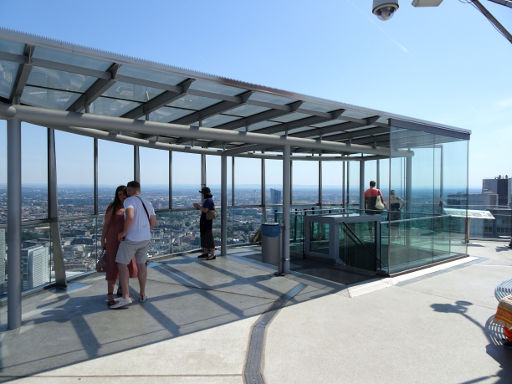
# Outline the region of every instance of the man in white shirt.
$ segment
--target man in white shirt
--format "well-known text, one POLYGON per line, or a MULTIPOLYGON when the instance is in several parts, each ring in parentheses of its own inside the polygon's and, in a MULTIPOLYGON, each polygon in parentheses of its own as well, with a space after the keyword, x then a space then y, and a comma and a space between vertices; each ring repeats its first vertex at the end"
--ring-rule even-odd
POLYGON ((124 229, 118 236, 120 243, 116 257, 116 262, 118 266, 119 280, 123 296, 118 302, 109 308, 116 309, 126 306, 132 303, 129 293, 129 274, 127 266, 132 258, 135 256, 138 269, 138 277, 140 289, 140 301, 143 302, 147 300, 145 289, 147 276, 146 260, 151 238, 151 229, 157 225, 156 216, 152 204, 141 196, 140 183, 136 181, 132 181, 127 184, 127 192, 128 198, 124 201, 125 215, 124 229))

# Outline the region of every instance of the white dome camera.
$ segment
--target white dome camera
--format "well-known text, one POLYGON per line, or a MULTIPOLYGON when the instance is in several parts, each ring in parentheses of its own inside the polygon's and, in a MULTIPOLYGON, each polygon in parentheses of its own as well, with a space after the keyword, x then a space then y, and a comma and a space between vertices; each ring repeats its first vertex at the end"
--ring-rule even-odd
POLYGON ((398 0, 373 0, 373 7, 372 11, 379 19, 383 20, 387 20, 392 17, 394 13, 399 7, 398 0))

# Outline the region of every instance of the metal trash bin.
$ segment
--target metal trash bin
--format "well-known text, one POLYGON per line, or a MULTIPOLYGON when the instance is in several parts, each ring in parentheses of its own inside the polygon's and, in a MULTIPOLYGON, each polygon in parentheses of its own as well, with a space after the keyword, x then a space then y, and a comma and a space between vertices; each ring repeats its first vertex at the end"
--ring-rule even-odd
POLYGON ((262 245, 262 260, 263 262, 275 265, 279 265, 281 253, 281 228, 279 223, 264 223, 261 225, 262 245))

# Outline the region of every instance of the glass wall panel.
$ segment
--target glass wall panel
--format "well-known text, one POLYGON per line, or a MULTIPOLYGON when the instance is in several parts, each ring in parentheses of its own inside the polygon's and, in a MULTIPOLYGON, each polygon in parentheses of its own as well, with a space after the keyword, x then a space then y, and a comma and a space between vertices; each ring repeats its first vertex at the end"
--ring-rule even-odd
POLYGON ((261 159, 239 158, 238 156, 235 160, 235 206, 250 205, 257 205, 261 204, 261 159))
POLYGON ((63 256, 66 272, 66 277, 69 278, 86 272, 95 270, 97 257, 97 253, 101 246, 100 242, 102 225, 102 220, 98 221, 95 217, 90 219, 63 221, 59 223, 63 256))
POLYGON ((151 201, 155 209, 167 209, 169 206, 169 154, 167 151, 149 148, 141 147, 139 149, 140 161, 140 179, 142 192, 147 199, 151 201))
POLYGON ((48 199, 47 176, 47 128, 26 123, 22 123, 21 135, 22 145, 22 219, 25 220, 47 218, 48 214, 48 199))
POLYGON ((109 203, 113 201, 116 187, 120 185, 125 185, 130 181, 134 179, 134 146, 102 140, 98 140, 98 175, 99 185, 98 190, 99 212, 104 213, 109 203))
MULTIPOLYGON (((230 208, 228 211, 228 225, 227 242, 229 245, 238 244, 243 244, 252 243, 253 238, 260 227, 262 222, 262 208, 230 208)), ((215 238, 216 244, 220 245, 220 220, 216 220, 214 223, 214 237, 218 232, 219 239, 215 238), (215 224, 218 224, 218 231, 215 233, 215 224)))
MULTIPOLYGON (((206 184, 211 190, 216 207, 220 213, 221 199, 221 156, 206 155, 206 184)), ((229 181, 230 175, 228 172, 227 177, 229 181)), ((232 192, 229 189, 227 192, 229 194, 232 192)))
POLYGON ((187 208, 192 207, 194 202, 198 202, 201 198, 199 192, 201 185, 201 155, 188 153, 174 152, 173 155, 173 208, 187 208))
POLYGON ((6 120, 0 120, 0 223, 7 223, 7 137, 6 120))
POLYGON ((59 217, 71 216, 90 215, 94 213, 94 148, 93 139, 87 137, 55 130, 55 135, 58 196, 58 213, 59 217))
POLYGON ((418 267, 466 253, 466 246, 462 245, 464 230, 464 221, 446 214, 443 209, 446 205, 445 201, 455 202, 465 208, 468 182, 467 171, 467 141, 419 130, 406 130, 393 127, 391 131, 391 148, 404 151, 404 156, 391 159, 390 188, 396 190, 396 195, 406 199, 406 207, 398 217, 388 223, 389 235, 389 246, 383 245, 384 252, 389 252, 389 269, 391 273, 418 267), (446 160, 449 153, 454 159, 446 160))
MULTIPOLYGON (((350 161, 346 163, 349 170, 348 179, 348 203, 349 207, 354 206, 359 207, 360 199, 360 165, 359 161, 350 161)), ((365 188, 369 188, 369 179, 368 182, 364 182, 365 188)))
POLYGON ((23 291, 45 285, 54 279, 54 274, 51 253, 49 228, 48 224, 42 224, 31 226, 22 226, 21 260, 22 288, 23 291))
POLYGON ((379 168, 379 178, 378 176, 379 182, 379 188, 382 192, 384 196, 389 197, 390 189, 390 176, 389 172, 390 168, 390 160, 388 159, 380 159, 382 160, 378 160, 379 168))
POLYGON ((318 193, 319 171, 319 166, 318 161, 293 161, 292 168, 292 204, 309 204, 314 205, 318 204, 318 193))
POLYGON ((283 189, 282 185, 283 177, 283 162, 279 160, 271 160, 267 159, 265 162, 265 170, 266 194, 265 192, 266 200, 266 204, 282 204, 283 200, 282 193, 283 189))
POLYGON ((342 161, 322 161, 322 202, 325 204, 342 204, 342 182, 343 176, 342 161))

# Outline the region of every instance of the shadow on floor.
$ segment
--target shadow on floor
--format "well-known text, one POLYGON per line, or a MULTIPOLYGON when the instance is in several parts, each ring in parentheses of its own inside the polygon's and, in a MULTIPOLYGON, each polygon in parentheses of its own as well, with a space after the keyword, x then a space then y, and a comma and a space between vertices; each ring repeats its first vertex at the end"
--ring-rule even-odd
MULTIPOLYGON (((170 339, 265 313, 284 295, 299 284, 295 279, 273 276, 273 270, 262 264, 242 262, 243 257, 219 257, 213 262, 199 261, 195 255, 184 255, 149 265, 147 290, 151 300, 144 303, 134 303, 128 309, 110 310, 106 304, 106 283, 103 275, 96 274, 80 279, 80 288, 62 292, 45 290, 23 299, 23 320, 21 329, 6 332, 7 306, 0 307, 0 316, 4 329, 0 336, 1 347, 0 372, 0 381, 5 381, 38 373, 170 339)), ((301 282, 312 285, 285 305, 292 305, 339 291, 343 286, 304 276, 301 282)), ((131 297, 138 297, 137 278, 130 281, 131 297)))

